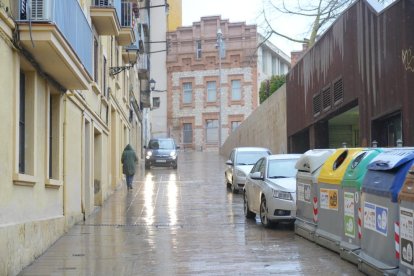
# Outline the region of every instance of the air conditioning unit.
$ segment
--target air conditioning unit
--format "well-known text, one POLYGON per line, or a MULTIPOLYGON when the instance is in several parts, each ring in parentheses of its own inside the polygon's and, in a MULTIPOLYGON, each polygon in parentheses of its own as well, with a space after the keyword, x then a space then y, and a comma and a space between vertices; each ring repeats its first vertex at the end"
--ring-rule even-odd
POLYGON ((50 12, 52 3, 51 0, 22 0, 20 6, 20 10, 21 10, 20 14, 22 20, 26 20, 39 21, 50 20, 50 12))

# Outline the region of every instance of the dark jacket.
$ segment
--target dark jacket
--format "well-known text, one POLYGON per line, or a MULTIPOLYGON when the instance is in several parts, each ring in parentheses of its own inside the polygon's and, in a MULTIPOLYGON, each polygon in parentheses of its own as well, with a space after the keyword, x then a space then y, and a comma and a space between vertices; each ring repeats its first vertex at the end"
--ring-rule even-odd
POLYGON ((128 175, 134 175, 135 173, 136 166, 138 159, 135 152, 130 144, 128 144, 123 151, 121 161, 123 165, 123 174, 128 175))

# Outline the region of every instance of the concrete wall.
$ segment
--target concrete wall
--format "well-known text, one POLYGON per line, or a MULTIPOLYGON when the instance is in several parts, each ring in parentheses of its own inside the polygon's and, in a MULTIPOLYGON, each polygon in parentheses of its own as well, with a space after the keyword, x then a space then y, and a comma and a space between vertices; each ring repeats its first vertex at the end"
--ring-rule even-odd
POLYGON ((275 92, 252 113, 227 139, 221 148, 220 153, 227 157, 234 147, 247 146, 259 146, 269 148, 274 154, 281 153, 287 153, 286 119, 286 86, 284 85, 275 92))

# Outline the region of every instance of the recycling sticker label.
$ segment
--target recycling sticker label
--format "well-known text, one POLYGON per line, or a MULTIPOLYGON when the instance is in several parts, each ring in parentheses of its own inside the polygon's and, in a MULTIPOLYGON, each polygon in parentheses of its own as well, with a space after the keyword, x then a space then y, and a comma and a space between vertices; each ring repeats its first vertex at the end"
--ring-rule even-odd
POLYGON ((413 253, 413 249, 414 227, 413 210, 401 207, 400 208, 400 241, 401 251, 400 258, 402 263, 410 268, 414 268, 413 253))
POLYGON ((304 202, 311 203, 311 185, 297 182, 297 197, 298 201, 302 201, 304 202))
POLYGON ((388 208, 374 204, 369 202, 365 202, 364 205, 364 228, 372 230, 385 236, 387 236, 388 232, 388 208))
POLYGON ((355 207, 354 197, 354 193, 346 192, 344 194, 344 232, 346 236, 353 238, 355 238, 355 217, 354 213, 355 207))

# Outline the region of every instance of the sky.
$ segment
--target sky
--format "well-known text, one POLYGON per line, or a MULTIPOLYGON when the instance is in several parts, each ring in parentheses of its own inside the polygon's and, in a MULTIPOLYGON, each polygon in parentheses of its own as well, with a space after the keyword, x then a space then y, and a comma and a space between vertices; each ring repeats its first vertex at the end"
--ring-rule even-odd
MULTIPOLYGON (((268 3, 268 0, 182 0, 183 22, 183 26, 191 26, 193 22, 199 21, 202 16, 221 15, 222 19, 229 19, 230 22, 238 22, 243 21, 249 24, 256 24, 258 27, 258 33, 265 34, 263 30, 264 26, 263 19, 260 15, 263 10, 264 3, 268 3)), ((311 22, 300 16, 279 15, 278 18, 272 17, 273 14, 268 13, 273 9, 267 7, 266 12, 267 16, 272 19, 272 26, 280 32, 294 38, 301 39, 306 38, 311 25, 311 22)), ((270 41, 277 47, 290 57, 290 51, 297 51, 302 49, 302 44, 289 41, 289 40, 273 35, 270 41)), ((367 0, 379 10, 378 0, 367 0)), ((395 0, 385 0, 383 8, 395 0)), ((290 0, 285 3, 291 3, 292 0, 290 0)))
MULTIPOLYGON (((249 24, 258 24, 258 31, 263 34, 261 31, 264 25, 260 15, 263 9, 263 0, 251 0, 247 1, 233 0, 182 0, 183 20, 183 26, 191 26, 193 22, 199 21, 202 16, 221 15, 221 19, 229 19, 230 22, 238 22, 243 21, 249 24)), ((310 24, 305 21, 301 20, 298 21, 298 18, 287 17, 282 20, 278 20, 278 30, 283 31, 289 35, 297 37, 301 39, 304 37, 304 30, 308 29, 310 24)), ((273 36, 271 42, 289 56, 291 51, 302 50, 302 44, 291 42, 285 39, 279 37, 273 36)))

